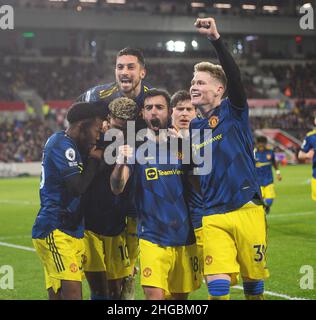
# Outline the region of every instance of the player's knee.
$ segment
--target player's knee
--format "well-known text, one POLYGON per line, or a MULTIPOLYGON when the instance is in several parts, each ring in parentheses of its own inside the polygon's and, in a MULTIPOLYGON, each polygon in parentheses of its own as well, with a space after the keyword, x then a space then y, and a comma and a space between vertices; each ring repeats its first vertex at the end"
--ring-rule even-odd
POLYGON ((212 300, 227 300, 229 299, 230 285, 230 281, 226 279, 216 279, 214 280, 208 281, 207 285, 208 289, 209 299, 212 300))
POLYGON ((245 280, 244 278, 243 284, 244 290, 244 294, 247 300, 263 300, 264 298, 263 294, 264 292, 264 281, 262 280, 249 280, 251 279, 245 280))
POLYGON ((157 288, 145 286, 143 287, 146 299, 147 300, 165 300, 165 295, 164 290, 160 288, 157 288))
POLYGON ((61 291, 61 295, 63 300, 82 300, 82 284, 80 281, 76 281, 62 280, 61 291))

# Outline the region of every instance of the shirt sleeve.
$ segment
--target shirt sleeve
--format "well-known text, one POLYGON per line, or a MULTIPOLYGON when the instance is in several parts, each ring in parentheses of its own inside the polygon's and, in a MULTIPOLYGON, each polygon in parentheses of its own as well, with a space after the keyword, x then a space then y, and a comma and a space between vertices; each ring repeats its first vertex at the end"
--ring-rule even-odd
POLYGON ((65 179, 71 176, 76 174, 80 174, 83 169, 81 162, 81 158, 79 153, 77 149, 74 144, 69 141, 64 141, 54 147, 51 151, 50 155, 51 159, 58 170, 61 176, 65 179))
POLYGON ((309 138, 310 137, 305 137, 305 138, 301 146, 301 150, 306 153, 310 151, 313 147, 309 138))
POLYGON ((230 53, 227 49, 221 38, 217 39, 219 40, 211 41, 216 51, 218 58, 225 73, 227 80, 227 91, 228 97, 231 102, 231 105, 237 109, 244 109, 247 105, 246 101, 247 99, 243 84, 242 84, 240 72, 239 68, 236 63, 234 59, 230 53))

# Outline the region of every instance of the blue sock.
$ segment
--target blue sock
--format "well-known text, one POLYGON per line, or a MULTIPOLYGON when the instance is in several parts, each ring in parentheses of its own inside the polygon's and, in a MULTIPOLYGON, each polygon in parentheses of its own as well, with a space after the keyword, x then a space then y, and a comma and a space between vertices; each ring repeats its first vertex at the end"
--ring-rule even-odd
POLYGON ((266 199, 264 200, 266 204, 270 207, 272 206, 273 200, 274 199, 266 199))
POLYGON ((106 296, 101 296, 93 294, 91 294, 91 300, 112 300, 112 299, 106 296))
POLYGON ((216 297, 221 296, 225 296, 229 294, 230 290, 230 280, 218 279, 216 280, 215 280, 208 282, 207 287, 208 285, 208 292, 210 296, 216 297))
POLYGON ((244 294, 247 295, 251 296, 262 295, 264 292, 264 281, 262 280, 257 280, 259 281, 255 281, 243 282, 244 294))

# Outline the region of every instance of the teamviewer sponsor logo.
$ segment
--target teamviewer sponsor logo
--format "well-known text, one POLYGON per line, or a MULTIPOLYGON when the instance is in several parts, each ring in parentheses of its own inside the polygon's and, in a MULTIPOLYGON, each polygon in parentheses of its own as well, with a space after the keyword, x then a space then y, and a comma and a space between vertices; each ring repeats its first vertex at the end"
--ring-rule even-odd
POLYGON ((0 29, 3 30, 13 30, 14 28, 14 10, 12 6, 8 5, 3 5, 1 6, 0 7, 0 29))
POLYGON ((147 168, 145 171, 146 175, 146 179, 149 180, 158 180, 158 173, 157 168, 147 168))

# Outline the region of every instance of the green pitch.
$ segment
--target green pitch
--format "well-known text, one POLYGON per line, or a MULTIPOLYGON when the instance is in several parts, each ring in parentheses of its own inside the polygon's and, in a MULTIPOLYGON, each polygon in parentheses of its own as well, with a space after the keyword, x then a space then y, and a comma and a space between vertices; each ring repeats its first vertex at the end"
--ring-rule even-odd
MULTIPOLYGON (((310 189, 311 166, 296 166, 292 167, 281 168, 283 176, 283 182, 276 182, 277 198, 268 217, 268 232, 269 236, 268 251, 268 264, 271 275, 265 286, 270 293, 266 295, 266 299, 284 299, 295 298, 316 299, 316 203, 311 200, 310 189), (305 265, 310 265, 314 270, 314 286, 312 290, 300 289, 300 280, 305 275, 300 273, 300 268, 305 265)), ((46 299, 47 295, 44 286, 44 276, 41 264, 35 252, 19 248, 8 247, 7 245, 14 245, 32 248, 31 236, 31 229, 39 207, 39 198, 38 194, 39 178, 21 178, 17 179, 0 179, 0 299, 46 299), (4 265, 11 265, 14 271, 14 289, 2 289, 5 274, 4 265)), ((207 295, 205 286, 190 296, 191 299, 205 299, 207 295)), ((242 291, 237 288, 232 290, 231 299, 243 299, 242 291)), ((89 299, 88 285, 84 281, 84 298, 89 299)), ((137 299, 142 299, 143 295, 141 287, 137 285, 137 299)))

